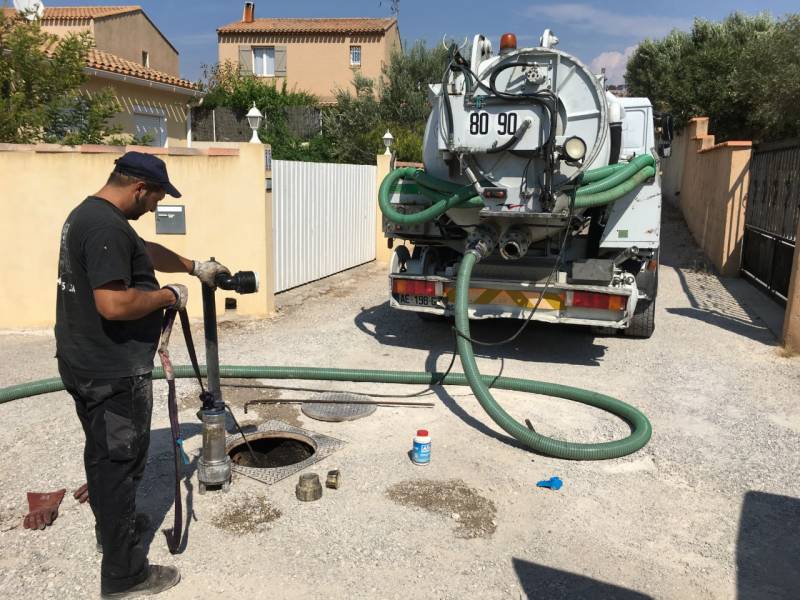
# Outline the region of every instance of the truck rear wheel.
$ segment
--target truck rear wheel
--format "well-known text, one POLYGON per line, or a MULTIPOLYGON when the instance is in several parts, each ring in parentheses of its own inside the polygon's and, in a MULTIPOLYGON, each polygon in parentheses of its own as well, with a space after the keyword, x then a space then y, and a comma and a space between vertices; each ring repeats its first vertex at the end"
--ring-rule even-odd
POLYGON ((623 331, 626 336, 646 339, 651 337, 654 331, 655 305, 656 301, 654 297, 652 300, 642 300, 638 302, 633 316, 632 317, 628 328, 623 331))

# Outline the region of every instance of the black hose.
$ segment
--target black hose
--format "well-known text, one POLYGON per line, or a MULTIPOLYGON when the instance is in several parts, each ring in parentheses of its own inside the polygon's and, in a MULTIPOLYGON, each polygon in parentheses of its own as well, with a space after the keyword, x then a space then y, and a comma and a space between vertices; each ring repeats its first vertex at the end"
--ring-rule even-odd
POLYGON ((531 121, 526 119, 509 140, 499 146, 493 147, 486 151, 486 154, 491 154, 503 152, 511 149, 521 140, 525 132, 531 126, 531 121))

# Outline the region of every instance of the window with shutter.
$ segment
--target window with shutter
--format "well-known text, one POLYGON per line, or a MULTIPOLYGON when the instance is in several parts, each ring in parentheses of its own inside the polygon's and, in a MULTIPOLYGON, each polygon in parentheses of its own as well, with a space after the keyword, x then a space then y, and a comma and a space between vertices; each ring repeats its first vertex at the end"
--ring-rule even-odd
POLYGON ((287 58, 286 46, 275 46, 275 75, 279 77, 283 77, 287 76, 287 58))
POLYGON ((252 49, 253 55, 253 71, 255 75, 267 77, 275 76, 276 72, 275 65, 275 47, 257 47, 252 49))
POLYGON ((253 73, 253 57, 252 48, 247 45, 241 45, 239 48, 239 69, 241 73, 253 73))

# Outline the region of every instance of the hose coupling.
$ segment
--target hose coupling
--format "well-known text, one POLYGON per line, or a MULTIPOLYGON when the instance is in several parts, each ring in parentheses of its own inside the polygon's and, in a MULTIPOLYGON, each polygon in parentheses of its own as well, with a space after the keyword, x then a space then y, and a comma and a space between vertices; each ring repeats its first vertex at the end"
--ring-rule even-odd
POLYGON ((491 255, 497 245, 498 233, 495 228, 487 224, 483 224, 474 228, 467 237, 466 246, 466 251, 473 253, 480 260, 491 255))
POLYGON ((499 248, 501 256, 507 260, 518 260, 525 256, 529 248, 531 241, 530 229, 523 226, 512 226, 500 237, 499 248))
POLYGON ((216 276, 215 280, 216 286, 222 289, 234 291, 240 294, 248 294, 257 292, 259 288, 259 282, 258 273, 251 271, 240 271, 232 275, 222 273, 216 276))

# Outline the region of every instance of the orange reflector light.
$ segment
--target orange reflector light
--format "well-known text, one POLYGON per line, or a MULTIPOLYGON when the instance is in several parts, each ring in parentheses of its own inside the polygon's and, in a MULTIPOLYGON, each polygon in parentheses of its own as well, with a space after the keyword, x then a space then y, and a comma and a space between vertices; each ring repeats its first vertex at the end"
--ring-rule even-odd
POLYGON ((600 293, 580 291, 566 293, 566 304, 573 307, 605 310, 618 311, 624 311, 627 305, 627 297, 619 295, 612 295, 600 293))
POLYGON ((509 51, 516 50, 517 46, 517 39, 515 34, 511 33, 506 33, 501 36, 500 43, 500 53, 502 54, 509 51))
POLYGON ((627 306, 627 297, 618 295, 613 295, 608 297, 609 298, 608 307, 609 310, 618 311, 624 311, 627 306))
POLYGON ((483 197, 488 198, 492 198, 503 199, 507 198, 507 190, 502 188, 485 188, 482 193, 483 197))
POLYGON ((427 296, 436 296, 435 286, 435 282, 421 280, 403 279, 394 278, 392 281, 392 289, 393 293, 404 295, 427 296))

